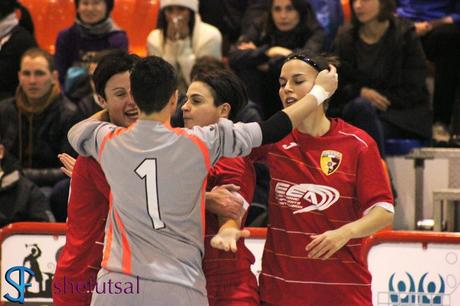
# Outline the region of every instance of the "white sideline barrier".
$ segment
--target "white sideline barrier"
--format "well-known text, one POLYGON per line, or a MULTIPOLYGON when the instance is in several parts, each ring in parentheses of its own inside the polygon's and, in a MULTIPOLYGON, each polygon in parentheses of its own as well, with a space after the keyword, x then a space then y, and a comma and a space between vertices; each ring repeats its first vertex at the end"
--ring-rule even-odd
POLYGON ((255 263, 251 267, 252 272, 256 275, 257 279, 261 272, 261 268, 263 251, 264 246, 266 237, 266 228, 249 228, 251 235, 250 237, 245 239, 245 244, 248 249, 252 252, 255 258, 255 263))
MULTIPOLYGON (((402 306, 417 305, 460 306, 460 233, 411 232, 401 231, 388 231, 375 234, 366 241, 364 249, 364 258, 367 258, 369 269, 373 277, 372 285, 374 306, 402 306)), ((51 280, 54 274, 58 254, 65 241, 65 225, 48 223, 16 223, 0 230, 1 256, 1 305, 18 305, 7 302, 4 295, 8 293, 14 297, 18 297, 18 292, 13 286, 6 282, 5 274, 10 268, 23 265, 26 258, 25 266, 30 267, 30 259, 34 256, 42 274, 42 288, 41 292, 36 278, 30 280, 31 286, 25 296, 26 305, 52 305, 51 294, 51 280), (38 257, 38 247, 42 253, 38 257)), ((250 228, 251 237, 246 239, 246 244, 253 253, 257 262, 252 266, 252 270, 258 277, 261 267, 261 261, 266 232, 266 228, 250 228)), ((20 284, 19 273, 11 273, 11 279, 15 282, 20 284)), ((28 281, 27 273, 23 283, 28 281)))
POLYGON ((368 267, 373 277, 372 284, 373 306, 404 306, 415 305, 426 306, 430 305, 443 306, 460 306, 460 234, 449 233, 389 231, 376 234, 367 240, 364 254, 367 254, 368 267))
POLYGON ((52 305, 51 290, 52 279, 56 268, 56 261, 60 251, 65 243, 65 225, 57 223, 47 223, 26 222, 11 224, 1 229, 0 233, 1 253, 1 297, 0 302, 4 305, 17 305, 17 303, 11 303, 5 298, 5 294, 9 294, 12 298, 17 298, 20 292, 11 284, 7 282, 6 275, 7 271, 12 268, 14 269, 9 275, 11 279, 17 286, 26 282, 30 282, 31 286, 24 291, 24 301, 26 305, 52 305), (29 278, 30 274, 19 270, 23 266, 29 268, 35 273, 35 277, 29 278), (40 289, 39 282, 41 278, 42 287, 40 289), (22 279, 19 277, 22 273, 22 279))
MULTIPOLYGON (((40 270, 42 277, 42 286, 41 291, 36 278, 32 278, 29 282, 33 285, 26 290, 24 300, 26 305, 52 305, 51 290, 51 281, 55 271, 57 258, 61 249, 65 243, 65 224, 51 223, 24 222, 12 224, 0 230, 1 269, 0 273, 2 276, 0 292, 1 296, 0 303, 4 305, 18 305, 7 301, 4 295, 9 294, 13 297, 18 297, 18 290, 6 281, 5 274, 10 268, 24 266, 30 268, 31 264, 30 260, 24 261, 27 257, 35 261, 40 270), (37 249, 40 249, 40 255, 37 249)), ((252 267, 252 271, 258 276, 261 269, 261 261, 263 249, 265 241, 265 228, 251 228, 252 237, 246 240, 249 249, 255 254, 256 262, 252 267)), ((20 283, 19 275, 20 271, 11 272, 11 280, 18 284, 20 283)), ((24 273, 23 283, 28 281, 28 273, 24 273)))

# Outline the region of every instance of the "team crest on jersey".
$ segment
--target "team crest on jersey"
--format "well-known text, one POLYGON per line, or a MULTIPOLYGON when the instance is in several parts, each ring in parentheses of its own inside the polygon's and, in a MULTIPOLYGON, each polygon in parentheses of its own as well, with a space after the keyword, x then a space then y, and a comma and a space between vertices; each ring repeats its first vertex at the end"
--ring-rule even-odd
POLYGON ((342 158, 342 153, 332 150, 326 150, 322 152, 320 160, 320 165, 322 170, 324 174, 328 175, 328 176, 332 174, 339 168, 342 158))

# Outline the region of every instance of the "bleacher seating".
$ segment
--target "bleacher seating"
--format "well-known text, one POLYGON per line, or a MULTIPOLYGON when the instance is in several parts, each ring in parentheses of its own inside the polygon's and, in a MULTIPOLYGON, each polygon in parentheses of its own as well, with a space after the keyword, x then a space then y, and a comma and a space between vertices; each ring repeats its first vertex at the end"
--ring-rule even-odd
MULTIPOLYGON (((130 52, 135 53, 141 56, 146 56, 146 39, 149 33, 154 29, 156 25, 159 6, 159 0, 117 0, 112 15, 115 22, 122 28, 127 31, 129 40, 129 48, 130 52)), ((55 48, 55 43, 58 32, 72 25, 75 19, 75 7, 74 0, 21 0, 22 4, 29 9, 33 19, 35 27, 35 36, 38 42, 39 46, 54 54, 55 48)))
MULTIPOLYGON (((112 16, 116 23, 122 28, 127 31, 130 45, 129 48, 131 52, 142 56, 146 56, 146 40, 148 35, 156 26, 160 2, 160 0, 117 0, 113 11, 112 16)), ((39 46, 54 54, 55 48, 55 43, 58 32, 72 25, 75 17, 75 7, 74 0, 19 0, 23 5, 28 8, 32 16, 35 27, 35 35, 38 42, 39 46)), ((344 18, 345 22, 349 22, 351 18, 349 0, 341 0, 344 13, 344 18)))
POLYGON ((386 140, 385 141, 385 153, 389 156, 400 156, 408 154, 408 153, 413 150, 411 149, 418 148, 425 146, 425 144, 423 140, 415 139, 388 139, 386 140))
POLYGON ((349 4, 349 0, 341 0, 342 7, 344 15, 344 21, 345 23, 349 23, 351 20, 351 9, 349 4))

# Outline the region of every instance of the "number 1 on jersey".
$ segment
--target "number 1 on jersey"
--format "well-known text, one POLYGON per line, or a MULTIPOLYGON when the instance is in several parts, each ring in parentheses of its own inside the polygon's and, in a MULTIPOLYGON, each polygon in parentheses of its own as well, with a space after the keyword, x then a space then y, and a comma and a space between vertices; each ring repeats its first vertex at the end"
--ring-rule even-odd
POLYGON ((145 159, 135 170, 135 172, 139 177, 145 181, 146 198, 147 206, 147 210, 152 221, 154 229, 160 229, 165 227, 165 224, 162 222, 159 209, 158 191, 157 180, 157 163, 156 159, 145 159))

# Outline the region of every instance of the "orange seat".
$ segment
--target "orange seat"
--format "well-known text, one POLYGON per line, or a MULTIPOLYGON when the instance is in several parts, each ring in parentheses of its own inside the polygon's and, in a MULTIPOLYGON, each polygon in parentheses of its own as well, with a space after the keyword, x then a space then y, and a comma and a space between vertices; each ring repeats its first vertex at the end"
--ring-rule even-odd
POLYGON ((344 16, 344 23, 349 23, 351 20, 351 10, 349 2, 351 1, 347 0, 341 0, 342 7, 344 16))
POLYGON ((57 33, 61 30, 72 25, 75 16, 74 9, 74 4, 73 0, 21 0, 21 2, 29 11, 33 20, 35 28, 35 36, 40 47, 54 54, 55 48, 55 42, 57 37, 57 33))
POLYGON ((128 35, 130 52, 134 53, 140 56, 145 56, 147 52, 146 44, 147 36, 156 26, 160 3, 160 0, 117 0, 112 15, 117 24, 126 31, 128 35))
MULTIPOLYGON (((159 0, 117 0, 112 15, 113 18, 118 25, 127 32, 129 41, 129 51, 142 56, 146 56, 146 40, 149 33, 155 28, 159 9, 159 0)), ((58 32, 72 25, 75 19, 75 7, 74 0, 21 0, 21 2, 31 13, 35 27, 35 36, 40 47, 54 54, 55 48, 55 44, 58 32)))

